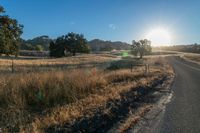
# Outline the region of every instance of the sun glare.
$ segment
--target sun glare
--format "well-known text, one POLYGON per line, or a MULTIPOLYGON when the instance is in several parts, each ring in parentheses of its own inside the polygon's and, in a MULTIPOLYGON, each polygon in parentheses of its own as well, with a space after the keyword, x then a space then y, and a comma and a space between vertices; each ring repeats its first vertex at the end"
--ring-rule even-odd
POLYGON ((152 46, 167 46, 171 44, 171 38, 170 34, 166 29, 162 28, 156 28, 150 31, 146 34, 146 38, 149 40, 151 40, 152 44, 152 46))

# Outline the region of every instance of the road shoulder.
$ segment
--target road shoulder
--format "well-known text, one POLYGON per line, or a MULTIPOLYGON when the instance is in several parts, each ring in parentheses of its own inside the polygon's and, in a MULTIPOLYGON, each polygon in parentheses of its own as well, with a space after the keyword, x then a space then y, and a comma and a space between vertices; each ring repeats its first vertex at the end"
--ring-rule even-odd
POLYGON ((128 132, 133 133, 154 133, 159 130, 160 126, 159 126, 163 118, 165 112, 166 106, 171 100, 173 96, 173 90, 172 92, 171 87, 173 83, 175 77, 174 76, 169 79, 165 85, 164 85, 162 90, 158 92, 154 92, 153 96, 154 95, 156 97, 160 97, 160 99, 158 100, 150 111, 146 113, 134 127, 128 130, 128 132))
POLYGON ((130 119, 132 123, 130 127, 125 127, 128 129, 124 130, 120 130, 122 126, 124 126, 126 122, 120 122, 108 132, 111 133, 118 132, 139 133, 153 133, 158 130, 159 125, 161 122, 163 118, 165 111, 166 106, 171 100, 173 96, 173 92, 171 89, 175 76, 173 74, 170 78, 169 76, 168 79, 162 84, 156 87, 154 92, 147 97, 150 97, 154 102, 155 100, 154 104, 151 104, 149 108, 149 106, 146 106, 146 108, 142 108, 137 111, 136 113, 132 114, 130 114, 129 118, 126 119, 126 121, 130 121, 130 119))

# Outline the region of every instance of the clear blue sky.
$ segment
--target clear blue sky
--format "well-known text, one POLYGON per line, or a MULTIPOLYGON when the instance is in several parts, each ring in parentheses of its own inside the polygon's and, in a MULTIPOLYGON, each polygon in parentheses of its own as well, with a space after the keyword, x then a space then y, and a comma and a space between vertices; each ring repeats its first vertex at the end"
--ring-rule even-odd
POLYGON ((177 44, 200 43, 200 0, 136 0, 0 0, 0 4, 6 9, 8 15, 17 19, 20 23, 24 25, 24 32, 22 36, 24 39, 28 39, 42 35, 48 35, 53 38, 71 32, 83 33, 88 40, 96 38, 115 41, 118 40, 129 42, 134 39, 141 39, 148 30, 154 27, 158 27, 159 26, 168 28, 173 38, 172 43, 177 44))

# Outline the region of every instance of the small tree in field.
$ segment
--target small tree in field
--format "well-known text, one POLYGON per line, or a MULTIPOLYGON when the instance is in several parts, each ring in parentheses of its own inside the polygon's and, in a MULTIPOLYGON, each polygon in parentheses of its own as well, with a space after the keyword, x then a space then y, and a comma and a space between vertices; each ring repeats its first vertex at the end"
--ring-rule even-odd
POLYGON ((150 54, 152 50, 151 45, 151 41, 150 41, 146 39, 142 40, 139 40, 137 43, 134 39, 132 42, 132 51, 131 51, 133 55, 138 55, 139 53, 140 59, 142 59, 144 55, 149 54, 150 54))

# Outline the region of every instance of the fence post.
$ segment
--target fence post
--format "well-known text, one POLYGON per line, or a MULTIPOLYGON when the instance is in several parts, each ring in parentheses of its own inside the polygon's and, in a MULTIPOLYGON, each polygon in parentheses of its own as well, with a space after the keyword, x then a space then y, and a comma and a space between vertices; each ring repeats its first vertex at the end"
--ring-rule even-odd
POLYGON ((133 64, 131 64, 131 73, 133 70, 133 64))
POLYGON ((11 64, 12 73, 14 73, 14 60, 12 58, 12 66, 11 64))
POLYGON ((147 76, 149 72, 149 65, 147 63, 145 66, 145 75, 147 76))

